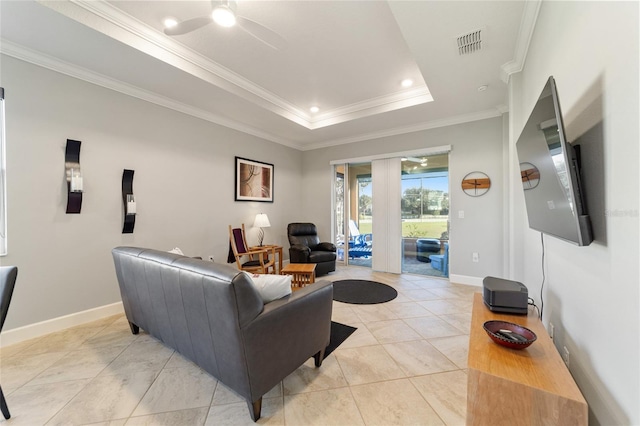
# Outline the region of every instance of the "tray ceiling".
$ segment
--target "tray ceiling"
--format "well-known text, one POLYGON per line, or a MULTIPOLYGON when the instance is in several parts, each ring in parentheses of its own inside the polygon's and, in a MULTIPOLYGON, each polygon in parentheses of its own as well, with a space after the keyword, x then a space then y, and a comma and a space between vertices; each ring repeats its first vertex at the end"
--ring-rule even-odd
POLYGON ((2 53, 91 81, 201 118, 283 144, 305 150, 501 115, 507 103, 507 87, 500 77, 517 56, 531 23, 531 8, 524 2, 472 2, 296 1, 239 1, 236 13, 269 28, 285 39, 286 47, 275 50, 239 27, 223 28, 212 23, 185 35, 168 36, 163 33, 163 18, 173 17, 180 21, 210 14, 212 1, 82 1, 8 2, 0 3, 0 48, 2 53), (468 55, 459 55, 458 37, 482 29, 482 48, 468 55), (399 82, 409 77, 414 85, 405 89, 399 82), (320 107, 317 113, 310 112, 311 105, 320 107))

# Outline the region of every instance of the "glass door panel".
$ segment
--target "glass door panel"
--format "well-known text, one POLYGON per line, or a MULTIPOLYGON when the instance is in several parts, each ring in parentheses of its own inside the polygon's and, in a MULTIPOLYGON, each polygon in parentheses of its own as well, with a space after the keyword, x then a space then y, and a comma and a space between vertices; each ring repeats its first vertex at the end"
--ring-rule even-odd
POLYGON ((346 252, 345 225, 347 222, 345 214, 346 210, 346 204, 345 193, 347 188, 345 186, 345 165, 334 165, 334 226, 335 244, 337 248, 337 261, 345 264, 346 252))
POLYGON ((402 162, 401 182, 402 194, 401 204, 403 247, 403 261, 402 272, 443 277, 448 276, 448 269, 442 265, 448 264, 448 253, 444 254, 448 245, 449 203, 448 153, 439 155, 404 158, 402 162))
POLYGON ((361 164, 349 164, 348 170, 349 194, 349 208, 348 227, 349 233, 347 257, 347 264, 367 267, 371 268, 372 260, 372 247, 373 243, 372 226, 373 221, 372 200, 372 186, 371 163, 363 163, 361 164))

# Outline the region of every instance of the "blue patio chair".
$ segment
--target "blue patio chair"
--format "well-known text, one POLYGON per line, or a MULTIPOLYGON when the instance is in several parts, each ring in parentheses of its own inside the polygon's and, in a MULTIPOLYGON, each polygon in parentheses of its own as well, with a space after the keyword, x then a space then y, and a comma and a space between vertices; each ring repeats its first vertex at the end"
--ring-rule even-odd
POLYGON ((448 258, 449 252, 449 243, 445 243, 445 251, 443 255, 430 255, 429 258, 431 260, 431 264, 432 268, 441 271, 445 277, 449 277, 449 268, 448 264, 449 260, 448 258))
POLYGON ((349 259, 350 258, 370 257, 372 254, 372 234, 360 234, 359 230, 354 220, 350 220, 349 226, 350 236, 348 252, 349 259))

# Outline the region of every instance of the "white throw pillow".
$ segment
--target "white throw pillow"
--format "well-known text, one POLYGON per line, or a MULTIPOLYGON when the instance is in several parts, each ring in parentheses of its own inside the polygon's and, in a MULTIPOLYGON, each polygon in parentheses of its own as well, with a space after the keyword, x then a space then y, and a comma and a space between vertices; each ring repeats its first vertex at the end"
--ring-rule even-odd
POLYGON ((170 253, 182 255, 184 256, 184 254, 181 250, 181 249, 177 247, 173 249, 168 251, 170 253))
POLYGON ((265 304, 291 294, 292 293, 291 286, 291 281, 292 277, 288 275, 254 274, 250 274, 245 271, 243 271, 249 278, 260 295, 265 304))

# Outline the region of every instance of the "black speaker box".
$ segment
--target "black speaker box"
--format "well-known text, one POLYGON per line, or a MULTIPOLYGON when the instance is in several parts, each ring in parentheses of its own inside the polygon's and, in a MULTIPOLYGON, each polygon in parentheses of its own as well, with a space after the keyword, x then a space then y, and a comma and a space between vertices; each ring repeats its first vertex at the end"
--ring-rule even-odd
POLYGON ((526 286, 519 282, 489 276, 484 278, 483 283, 483 299, 486 306, 492 311, 497 312, 526 315, 528 312, 528 290, 526 286))

